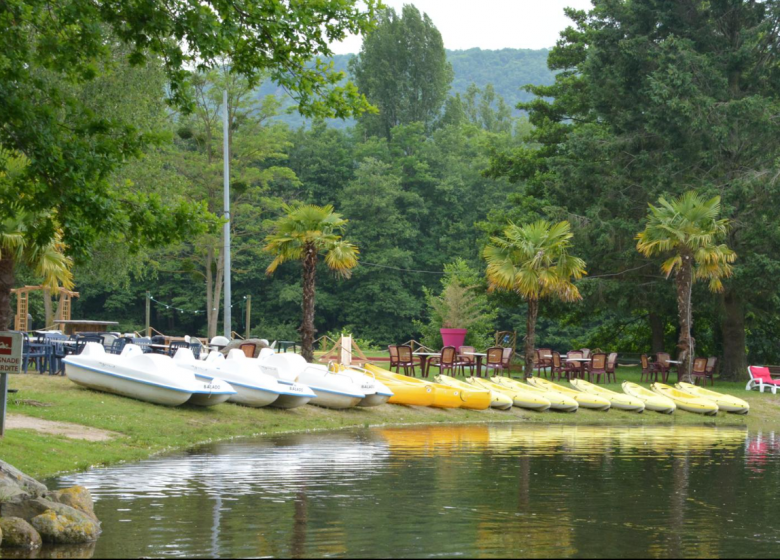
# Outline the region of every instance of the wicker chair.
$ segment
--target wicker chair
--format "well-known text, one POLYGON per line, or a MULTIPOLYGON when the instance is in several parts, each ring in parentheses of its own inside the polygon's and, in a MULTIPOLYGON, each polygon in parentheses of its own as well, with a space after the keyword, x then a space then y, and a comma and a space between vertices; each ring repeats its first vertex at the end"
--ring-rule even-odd
POLYGON ((591 358, 591 360, 586 370, 589 380, 592 381, 594 376, 596 377, 596 382, 599 384, 602 376, 607 377, 607 355, 604 353, 594 353, 591 358))
MULTIPOLYGON (((669 353, 662 352, 656 353, 656 360, 654 366, 657 372, 661 374, 663 383, 667 383, 671 367, 671 364, 669 363, 670 357, 669 353)), ((656 378, 657 381, 657 375, 656 378)))
POLYGON ((536 377, 542 377, 542 376, 546 377, 546 367, 543 360, 542 355, 542 350, 538 349, 534 351, 534 368, 536 371, 536 377))
POLYGON ((561 357, 559 352, 553 352, 552 356, 551 379, 555 379, 556 374, 559 381, 562 377, 570 378, 564 367, 561 357))
POLYGON ((475 347, 471 346, 462 346, 458 348, 458 360, 462 365, 462 369, 465 373, 465 368, 468 367, 472 375, 476 366, 476 357, 473 355, 476 351, 475 347))
POLYGON ((404 375, 410 375, 411 370, 411 376, 415 376, 415 366, 413 352, 411 346, 407 346, 398 346, 398 362, 399 374, 400 372, 400 368, 404 368, 404 375))
POLYGON ((579 350, 582 352, 582 357, 586 359, 587 359, 591 358, 592 354, 591 350, 587 348, 583 348, 579 350))
MULTIPOLYGON (((571 362, 566 360, 564 368, 568 379, 583 377, 585 369, 583 365, 584 362, 575 361, 571 362)), ((571 351, 567 353, 566 359, 585 359, 581 351, 571 351)))
POLYGON ((503 362, 503 348, 499 347, 492 347, 487 350, 486 363, 485 364, 487 377, 490 377, 491 370, 503 374, 504 367, 503 362))
POLYGON ((653 364, 650 360, 646 354, 641 354, 641 370, 640 381, 645 381, 645 377, 647 377, 646 381, 657 381, 657 371, 653 364))
POLYGON ((693 364, 692 375, 693 381, 696 385, 700 379, 704 379, 704 384, 706 384, 707 371, 706 371, 708 359, 703 357, 698 357, 694 359, 693 364))
MULTIPOLYGON (((502 359, 502 363, 504 368, 507 372, 511 372, 511 363, 514 356, 514 349, 506 346, 503 350, 502 359)), ((552 358, 550 358, 550 363, 552 368, 552 358)))
POLYGON ((390 359, 390 364, 389 368, 392 372, 392 368, 394 367, 396 368, 396 372, 400 372, 399 356, 398 347, 397 345, 389 345, 388 348, 390 359))
POLYGON ((716 357, 710 357, 707 359, 706 374, 704 381, 706 384, 706 379, 710 379, 712 385, 714 385, 714 375, 717 368, 718 358, 716 357))
POLYGON ((609 354, 607 358, 606 373, 607 383, 609 383, 611 376, 613 382, 617 383, 616 375, 616 371, 618 354, 614 352, 609 354))
POLYGON ((459 361, 457 352, 455 347, 451 346, 446 346, 441 350, 441 354, 439 358, 430 363, 431 366, 439 368, 440 375, 441 374, 448 370, 452 376, 457 375, 458 368, 463 369, 463 362, 459 361))

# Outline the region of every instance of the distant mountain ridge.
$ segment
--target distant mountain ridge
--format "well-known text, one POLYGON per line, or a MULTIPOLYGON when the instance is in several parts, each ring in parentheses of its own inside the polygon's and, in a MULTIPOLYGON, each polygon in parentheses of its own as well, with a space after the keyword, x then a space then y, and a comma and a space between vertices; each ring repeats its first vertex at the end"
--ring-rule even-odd
MULTIPOLYGON (((474 48, 466 50, 447 50, 447 57, 453 67, 454 75, 451 93, 464 93, 470 84, 474 83, 481 88, 489 84, 493 85, 497 94, 501 95, 510 106, 514 107, 518 102, 531 100, 532 96, 521 89, 525 84, 544 85, 553 84, 555 74, 547 68, 548 49, 515 49, 485 50, 474 48)), ((257 96, 262 97, 271 94, 286 97, 286 92, 268 81, 259 88, 257 96)), ((295 128, 305 124, 305 120, 296 113, 281 115, 278 119, 295 128)), ((348 72, 348 62, 355 54, 335 55, 332 59, 337 70, 348 72)), ((340 128, 352 125, 351 121, 334 120, 329 122, 333 127, 340 128)), ((284 105, 288 108, 292 103, 289 99, 284 105)))

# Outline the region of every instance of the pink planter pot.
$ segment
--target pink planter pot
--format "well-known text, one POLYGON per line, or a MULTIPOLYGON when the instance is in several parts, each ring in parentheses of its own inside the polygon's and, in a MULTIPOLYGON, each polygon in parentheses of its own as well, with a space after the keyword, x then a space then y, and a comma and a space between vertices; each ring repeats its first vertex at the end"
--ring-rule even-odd
POLYGON ((468 331, 467 329, 448 329, 442 328, 440 331, 443 341, 443 346, 452 346, 458 349, 459 347, 464 345, 465 337, 468 331))

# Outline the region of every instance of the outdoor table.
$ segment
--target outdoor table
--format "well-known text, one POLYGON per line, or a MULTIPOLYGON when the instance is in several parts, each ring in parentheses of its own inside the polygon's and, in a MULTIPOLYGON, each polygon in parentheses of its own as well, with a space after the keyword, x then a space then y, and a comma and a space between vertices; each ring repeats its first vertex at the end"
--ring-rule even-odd
POLYGON ((425 352, 414 352, 413 356, 420 356, 421 377, 428 377, 428 362, 431 357, 441 357, 441 352, 431 352, 427 353, 425 352))
POLYGON ((566 358, 566 362, 573 362, 579 364, 579 375, 584 377, 584 364, 591 362, 591 358, 566 358))
POLYGON ((682 361, 672 360, 666 360, 668 364, 675 364, 677 367, 677 381, 680 382, 681 380, 681 375, 680 368, 679 366, 683 363, 682 361))
POLYGON ((484 357, 488 357, 486 353, 469 352, 464 352, 463 355, 472 356, 476 356, 476 376, 481 378, 481 374, 483 359, 484 357))

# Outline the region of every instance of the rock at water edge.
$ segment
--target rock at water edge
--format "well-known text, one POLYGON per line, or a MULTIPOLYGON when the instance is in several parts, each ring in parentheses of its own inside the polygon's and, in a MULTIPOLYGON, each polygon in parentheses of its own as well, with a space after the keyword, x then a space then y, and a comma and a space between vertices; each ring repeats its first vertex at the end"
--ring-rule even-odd
POLYGON ((41 537, 33 527, 23 519, 13 517, 9 518, 0 518, 0 530, 2 533, 2 548, 13 548, 34 549, 40 547, 42 543, 41 537))

